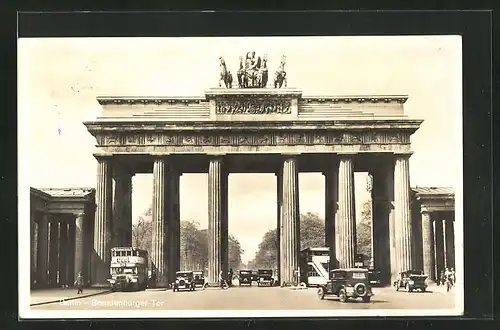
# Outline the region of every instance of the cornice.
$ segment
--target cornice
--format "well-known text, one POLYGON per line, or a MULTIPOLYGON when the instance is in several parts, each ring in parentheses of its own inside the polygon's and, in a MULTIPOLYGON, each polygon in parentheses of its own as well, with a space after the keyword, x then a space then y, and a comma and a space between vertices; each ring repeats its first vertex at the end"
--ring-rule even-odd
POLYGON ((83 123, 91 133, 108 132, 149 132, 172 131, 195 131, 199 132, 208 131, 255 131, 278 130, 282 131, 287 130, 293 131, 314 130, 391 130, 395 131, 399 130, 415 132, 424 120, 401 119, 392 119, 390 120, 369 120, 363 121, 357 120, 353 121, 345 120, 317 121, 233 121, 229 122, 221 121, 184 121, 174 122, 152 121, 131 122, 115 121, 88 121, 83 123))
POLYGON ((367 95, 365 96, 361 95, 358 96, 305 96, 300 99, 301 102, 309 103, 313 102, 324 103, 350 103, 354 102, 359 103, 388 103, 395 102, 403 104, 408 100, 408 95, 367 95))
POLYGON ((200 97, 128 97, 112 96, 106 97, 100 96, 102 97, 97 97, 97 101, 98 101, 100 105, 107 105, 111 104, 118 105, 129 105, 144 104, 142 105, 153 104, 157 105, 164 104, 199 104, 203 102, 207 102, 206 98, 200 97))
POLYGON ((279 97, 296 98, 302 103, 359 103, 388 103, 395 102, 403 104, 408 100, 408 95, 380 95, 326 96, 303 96, 301 91, 293 89, 227 89, 222 90, 211 90, 206 92, 205 97, 185 96, 160 97, 154 96, 100 96, 96 98, 100 105, 108 105, 112 104, 117 105, 154 104, 158 105, 163 104, 198 104, 203 103, 215 98, 264 97, 279 97))

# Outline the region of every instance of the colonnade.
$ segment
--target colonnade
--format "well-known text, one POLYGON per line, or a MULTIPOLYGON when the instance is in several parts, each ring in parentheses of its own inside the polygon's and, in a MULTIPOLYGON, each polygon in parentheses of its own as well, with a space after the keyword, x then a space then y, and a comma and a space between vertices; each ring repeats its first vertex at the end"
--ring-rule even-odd
POLYGON ((88 232, 92 228, 85 228, 85 213, 53 213, 37 211, 31 211, 31 278, 32 288, 57 287, 67 286, 72 286, 79 271, 86 274, 90 273, 90 266, 87 258, 89 247, 85 245, 86 241, 84 237, 84 232, 88 232))
POLYGON ((455 253, 454 230, 454 216, 453 212, 429 211, 421 210, 422 232, 422 262, 424 271, 432 281, 436 281, 439 277, 440 273, 447 268, 450 270, 455 268, 455 253))
MULTIPOLYGON (((394 154, 389 161, 376 165, 371 172, 374 178, 373 200, 374 208, 374 233, 377 238, 374 242, 374 258, 387 282, 401 271, 414 268, 414 256, 410 205, 409 154, 394 154)), ((111 168, 110 158, 98 158, 98 179, 96 195, 97 209, 94 228, 94 248, 96 255, 93 283, 105 283, 109 271, 110 247, 121 245, 130 245, 131 211, 130 206, 132 173, 111 168), (115 190, 113 195, 112 180, 115 176, 115 190)), ((152 250, 150 256, 159 286, 166 285, 175 279, 175 272, 180 268, 180 238, 179 181, 182 172, 168 156, 158 156, 153 163, 152 232, 152 250)), ((326 244, 330 246, 332 266, 346 268, 353 267, 356 253, 356 230, 354 184, 354 161, 356 153, 325 155, 326 161, 324 165, 326 204, 325 228, 326 244)), ((282 154, 279 169, 277 173, 277 229, 279 240, 278 266, 281 282, 293 282, 299 263, 300 237, 299 189, 298 178, 300 154, 282 154)), ((224 155, 209 156, 208 173, 208 243, 209 253, 207 281, 216 284, 220 270, 228 272, 228 170, 224 155)))

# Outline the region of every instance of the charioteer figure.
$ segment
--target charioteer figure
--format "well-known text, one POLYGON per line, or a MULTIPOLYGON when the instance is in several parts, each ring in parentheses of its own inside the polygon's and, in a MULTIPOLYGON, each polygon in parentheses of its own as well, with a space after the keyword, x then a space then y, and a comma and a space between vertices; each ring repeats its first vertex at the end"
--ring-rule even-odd
POLYGON ((274 85, 275 88, 280 88, 284 85, 285 88, 287 85, 287 81, 286 72, 284 69, 286 61, 286 57, 283 55, 279 66, 277 71, 275 72, 274 85))

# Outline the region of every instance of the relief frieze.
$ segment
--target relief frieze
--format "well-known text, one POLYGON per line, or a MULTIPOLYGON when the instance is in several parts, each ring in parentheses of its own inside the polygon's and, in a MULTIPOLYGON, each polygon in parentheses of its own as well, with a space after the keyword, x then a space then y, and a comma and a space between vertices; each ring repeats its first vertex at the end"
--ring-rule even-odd
POLYGON ((230 98, 226 99, 220 99, 216 101, 216 113, 225 115, 268 114, 291 114, 291 100, 279 98, 280 99, 259 98, 243 99, 230 98))
POLYGON ((404 132, 385 132, 381 133, 367 132, 342 132, 320 131, 310 131, 308 132, 268 132, 264 133, 252 132, 231 132, 209 133, 205 135, 198 133, 132 133, 120 135, 117 133, 98 135, 96 139, 99 146, 134 146, 138 145, 173 146, 276 146, 303 145, 337 145, 341 144, 348 145, 389 144, 410 144, 410 133, 404 132))

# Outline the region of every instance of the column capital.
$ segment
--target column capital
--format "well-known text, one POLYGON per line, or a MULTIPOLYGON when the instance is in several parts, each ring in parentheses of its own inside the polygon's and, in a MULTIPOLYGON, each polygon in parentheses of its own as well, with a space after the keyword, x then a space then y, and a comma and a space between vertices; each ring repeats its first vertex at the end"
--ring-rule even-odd
POLYGON ((132 178, 135 174, 135 172, 134 171, 130 169, 120 165, 121 166, 114 166, 113 169, 113 175, 115 178, 123 178, 127 179, 128 178, 132 178))
POLYGON ((106 161, 110 162, 112 159, 112 155, 107 154, 95 153, 93 155, 96 160, 99 161, 106 161))
POLYGON ((78 218, 84 218, 85 216, 85 211, 78 211, 74 213, 74 216, 78 218))
POLYGON ((356 155, 359 153, 357 152, 341 152, 336 154, 338 159, 344 159, 346 158, 351 159, 356 155))
POLYGON ((410 152, 406 152, 394 153, 394 156, 397 158, 410 158, 413 154, 413 153, 411 150, 410 152))
POLYGON ((283 159, 285 160, 294 159, 294 160, 298 158, 301 154, 302 153, 292 153, 294 152, 287 153, 285 152, 280 154, 283 159))
POLYGON ((148 155, 159 158, 163 158, 171 155, 171 153, 165 152, 149 152, 148 155))
POLYGON ((421 208, 420 213, 420 214, 424 214, 431 215, 432 211, 430 211, 424 208, 421 208))

